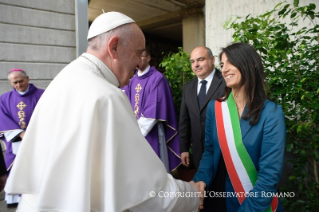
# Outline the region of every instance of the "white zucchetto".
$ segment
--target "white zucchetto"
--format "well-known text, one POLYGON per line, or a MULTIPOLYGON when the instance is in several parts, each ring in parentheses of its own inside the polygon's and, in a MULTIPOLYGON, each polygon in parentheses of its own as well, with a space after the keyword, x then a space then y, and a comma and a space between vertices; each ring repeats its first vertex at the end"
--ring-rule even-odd
POLYGON ((121 13, 117 12, 108 12, 100 15, 95 19, 91 25, 89 30, 87 39, 89 40, 89 39, 101 34, 109 31, 115 28, 128 23, 134 23, 135 21, 129 17, 121 13))

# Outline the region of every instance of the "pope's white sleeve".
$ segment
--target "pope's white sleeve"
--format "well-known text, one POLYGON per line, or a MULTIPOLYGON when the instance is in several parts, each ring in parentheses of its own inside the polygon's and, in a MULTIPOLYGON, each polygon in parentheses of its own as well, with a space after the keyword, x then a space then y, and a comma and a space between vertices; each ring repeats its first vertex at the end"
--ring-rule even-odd
POLYGON ((167 174, 167 183, 160 191, 156 193, 150 190, 150 195, 154 195, 154 197, 149 199, 146 201, 130 209, 130 211, 135 212, 150 212, 148 211, 157 212, 197 212, 199 205, 199 195, 195 187, 190 184, 190 183, 179 180, 174 179, 170 174, 167 174))
POLYGON ((158 120, 154 119, 149 119, 144 117, 140 117, 137 122, 138 122, 139 127, 144 137, 148 134, 155 125, 156 124, 158 120))
POLYGON ((4 132, 4 135, 6 139, 8 142, 12 140, 14 138, 19 134, 25 130, 20 129, 16 129, 18 130, 15 130, 4 132))

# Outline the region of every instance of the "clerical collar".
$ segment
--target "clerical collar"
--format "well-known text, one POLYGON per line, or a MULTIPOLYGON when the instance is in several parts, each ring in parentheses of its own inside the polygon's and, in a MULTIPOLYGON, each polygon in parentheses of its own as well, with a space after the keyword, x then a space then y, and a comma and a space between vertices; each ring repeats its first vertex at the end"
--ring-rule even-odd
POLYGON ((24 95, 25 94, 29 91, 29 85, 30 87, 29 83, 28 86, 26 90, 24 91, 20 91, 16 90, 20 95, 24 95))
POLYGON ((150 69, 150 64, 141 74, 138 69, 137 74, 139 77, 145 75, 150 69))

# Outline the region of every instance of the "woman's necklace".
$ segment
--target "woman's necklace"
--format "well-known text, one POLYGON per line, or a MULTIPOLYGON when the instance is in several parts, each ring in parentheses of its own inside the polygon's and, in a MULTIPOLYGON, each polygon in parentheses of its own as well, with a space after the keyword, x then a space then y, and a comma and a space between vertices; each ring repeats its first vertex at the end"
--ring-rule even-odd
MULTIPOLYGON (((241 92, 237 91, 239 92, 232 91, 234 92, 233 95, 237 110, 239 118, 241 117, 243 111, 246 104, 246 101, 244 97, 243 92, 241 92)), ((243 91, 242 88, 241 91, 243 91)))
POLYGON ((238 114, 239 117, 241 117, 243 110, 245 106, 245 103, 243 106, 239 107, 237 103, 236 104, 236 100, 235 102, 238 114))

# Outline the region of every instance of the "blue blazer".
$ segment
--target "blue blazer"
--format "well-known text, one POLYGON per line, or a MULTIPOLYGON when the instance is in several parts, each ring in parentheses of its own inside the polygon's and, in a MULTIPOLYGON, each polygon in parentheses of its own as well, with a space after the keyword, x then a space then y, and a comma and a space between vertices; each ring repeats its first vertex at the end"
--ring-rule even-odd
MULTIPOLYGON (((240 205, 236 197, 226 197, 226 206, 228 212, 240 211, 244 212, 255 211, 261 212, 267 210, 271 203, 272 199, 270 192, 276 193, 277 189, 276 184, 280 181, 282 171, 286 134, 285 121, 282 107, 268 100, 266 100, 258 122, 252 126, 249 124, 249 120, 240 119, 240 123, 243 143, 253 162, 257 171, 257 180, 251 192, 258 193, 253 197, 246 197, 242 205, 240 205)), ((202 181, 206 183, 206 189, 215 177, 218 168, 219 160, 221 155, 221 151, 218 140, 215 115, 215 99, 208 104, 206 119, 205 138, 204 152, 198 169, 193 179, 195 182, 202 181)), ((228 173, 225 182, 225 192, 235 192, 232 185, 228 173)), ((280 201, 277 210, 277 212, 283 211, 280 201)), ((243 114, 247 111, 247 107, 245 107, 243 114)))

